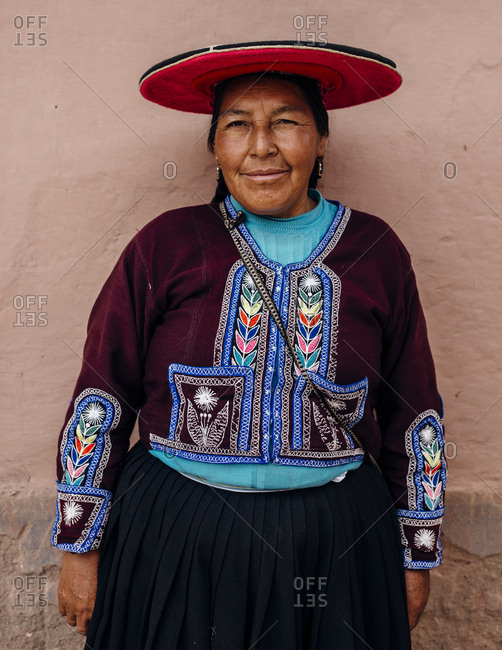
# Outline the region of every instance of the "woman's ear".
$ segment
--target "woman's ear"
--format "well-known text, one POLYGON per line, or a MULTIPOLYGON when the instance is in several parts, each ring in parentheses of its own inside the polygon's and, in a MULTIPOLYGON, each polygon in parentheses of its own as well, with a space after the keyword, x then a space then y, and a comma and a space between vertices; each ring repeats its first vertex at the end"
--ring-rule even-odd
POLYGON ((319 146, 318 148, 317 157, 321 157, 324 155, 325 151, 326 144, 328 136, 327 134, 320 136, 319 146))

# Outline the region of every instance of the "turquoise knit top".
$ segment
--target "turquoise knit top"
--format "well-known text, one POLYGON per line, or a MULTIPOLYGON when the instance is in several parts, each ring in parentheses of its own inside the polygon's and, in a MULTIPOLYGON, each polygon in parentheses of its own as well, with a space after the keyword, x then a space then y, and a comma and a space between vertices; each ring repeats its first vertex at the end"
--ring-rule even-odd
MULTIPOLYGON (((181 473, 194 479, 219 487, 241 491, 295 489, 322 485, 334 479, 340 480, 346 471, 358 468, 362 462, 353 462, 337 466, 320 468, 299 466, 279 465, 272 463, 261 464, 249 463, 207 463, 181 458, 161 451, 151 450, 152 454, 181 473)), ((316 201, 316 206, 309 212, 288 219, 263 216, 248 212, 231 196, 231 200, 236 210, 241 210, 245 215, 244 223, 260 249, 266 257, 284 266, 302 261, 310 255, 327 232, 339 206, 325 200, 317 190, 310 189, 307 194, 316 201)))

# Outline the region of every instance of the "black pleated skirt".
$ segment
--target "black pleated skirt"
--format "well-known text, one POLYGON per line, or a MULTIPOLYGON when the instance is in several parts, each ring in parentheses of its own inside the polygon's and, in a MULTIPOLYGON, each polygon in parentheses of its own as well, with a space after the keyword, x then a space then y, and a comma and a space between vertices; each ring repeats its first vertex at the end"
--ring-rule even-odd
POLYGON ((122 472, 101 553, 97 597, 86 645, 87 650, 296 650, 411 649, 407 618, 405 585, 397 521, 389 490, 375 467, 365 463, 339 483, 331 482, 321 487, 265 493, 237 493, 213 488, 186 478, 154 457, 139 443, 129 452, 122 472))

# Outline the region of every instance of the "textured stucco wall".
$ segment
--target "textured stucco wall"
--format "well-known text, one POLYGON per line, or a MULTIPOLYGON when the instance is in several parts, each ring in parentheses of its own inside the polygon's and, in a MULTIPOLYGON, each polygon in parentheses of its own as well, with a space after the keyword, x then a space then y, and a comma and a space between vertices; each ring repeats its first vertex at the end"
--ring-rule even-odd
MULTIPOLYGON (((57 553, 48 548, 56 439, 79 367, 88 313, 96 295, 122 249, 140 227, 166 209, 211 199, 215 166, 205 147, 208 118, 167 111, 142 99, 137 90, 139 75, 159 60, 201 45, 262 39, 322 38, 378 51, 396 60, 405 78, 402 88, 387 100, 341 111, 332 116, 332 131, 321 189, 326 196, 385 218, 405 242, 413 258, 445 406, 450 462, 450 510, 444 531, 453 555, 435 575, 433 604, 420 637, 425 645, 428 620, 441 647, 496 647, 501 631, 472 615, 472 608, 483 606, 481 577, 499 569, 502 478, 500 467, 500 418, 502 410, 500 331, 500 290, 502 207, 499 154, 502 144, 502 50, 499 43, 502 6, 499 0, 426 2, 353 0, 334 3, 299 0, 277 3, 167 1, 62 3, 51 0, 36 5, 5 0, 0 9, 4 93, 0 99, 0 122, 2 126, 1 175, 4 192, 0 245, 1 311, 1 445, 0 482, 2 515, 0 545, 4 566, 0 592, 10 614, 2 619, 10 631, 5 647, 18 647, 22 639, 36 647, 70 647, 68 638, 53 625, 57 553), (35 594, 47 593, 48 608, 13 608, 32 589, 26 579, 48 575, 48 586, 35 594), (471 572, 468 602, 456 596, 451 581, 460 589, 463 561, 490 568, 471 572), (476 642, 453 643, 450 628, 462 639, 462 623, 476 631, 476 642), (162 170, 167 161, 176 164, 176 178, 166 179, 162 170)), ((500 593, 493 589, 494 601, 500 603, 500 593)))

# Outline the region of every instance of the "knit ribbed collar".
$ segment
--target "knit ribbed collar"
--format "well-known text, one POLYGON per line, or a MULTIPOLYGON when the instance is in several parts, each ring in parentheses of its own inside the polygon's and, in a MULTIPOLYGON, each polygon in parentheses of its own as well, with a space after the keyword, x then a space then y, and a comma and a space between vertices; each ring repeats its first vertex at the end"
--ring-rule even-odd
POLYGON ((314 189, 308 189, 308 196, 316 201, 316 205, 312 210, 297 216, 289 218, 274 217, 265 215, 258 215, 247 210, 230 194, 230 199, 236 211, 240 211, 244 212, 246 225, 257 225, 261 230, 276 233, 306 230, 312 226, 319 218, 326 207, 327 202, 322 196, 320 192, 314 189))

